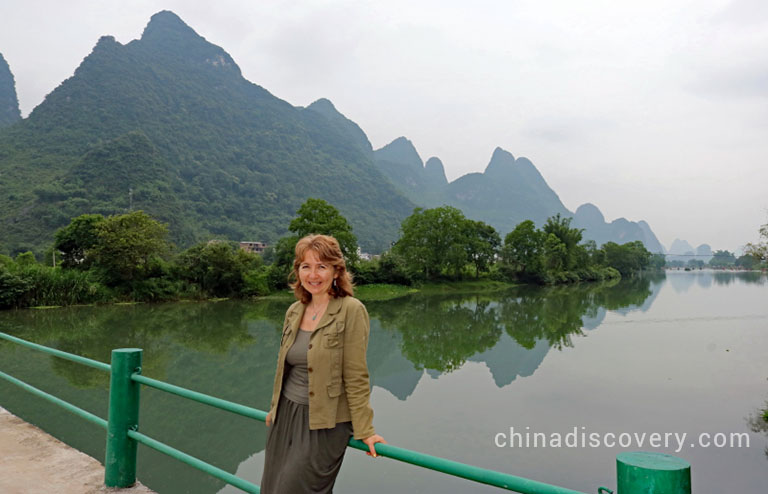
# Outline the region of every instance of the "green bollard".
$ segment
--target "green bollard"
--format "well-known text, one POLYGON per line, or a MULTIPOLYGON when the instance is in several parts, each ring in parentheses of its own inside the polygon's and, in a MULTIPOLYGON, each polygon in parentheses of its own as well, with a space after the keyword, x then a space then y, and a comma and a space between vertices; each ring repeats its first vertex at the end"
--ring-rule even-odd
POLYGON ((690 463, 677 457, 661 453, 643 452, 626 452, 617 455, 617 494, 691 494, 690 463))
POLYGON ((137 430, 139 414, 139 397, 140 385, 131 380, 131 375, 135 372, 140 372, 142 360, 142 349, 116 349, 112 351, 107 440, 105 466, 105 486, 110 487, 129 487, 136 483, 136 460, 137 442, 126 435, 129 429, 137 430))

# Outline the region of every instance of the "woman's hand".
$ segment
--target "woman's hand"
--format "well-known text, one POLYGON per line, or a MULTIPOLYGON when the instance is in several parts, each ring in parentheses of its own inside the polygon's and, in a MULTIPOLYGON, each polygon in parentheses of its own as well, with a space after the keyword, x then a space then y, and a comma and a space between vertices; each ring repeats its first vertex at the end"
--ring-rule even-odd
POLYGON ((272 423, 272 420, 271 413, 268 413, 265 421, 267 427, 271 427, 272 423))
POLYGON ((387 444, 387 442, 384 438, 377 434, 371 436, 362 440, 369 448, 370 451, 366 453, 369 456, 377 457, 376 450, 375 452, 374 444, 377 443, 387 444))

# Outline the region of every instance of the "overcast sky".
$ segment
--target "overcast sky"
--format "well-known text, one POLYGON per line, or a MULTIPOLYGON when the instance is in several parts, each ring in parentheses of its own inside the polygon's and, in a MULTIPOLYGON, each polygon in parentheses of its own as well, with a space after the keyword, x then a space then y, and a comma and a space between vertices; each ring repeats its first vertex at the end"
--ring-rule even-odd
POLYGON ((341 112, 361 126, 376 149, 403 135, 413 142, 424 160, 435 155, 443 161, 449 181, 469 172, 484 170, 495 146, 531 159, 570 211, 588 201, 598 206, 609 221, 620 217, 647 221, 667 249, 675 238, 731 250, 758 238, 758 228, 768 220, 768 0, 527 1, 377 1, 129 0, 3 0, 0 6, 0 49, 13 71, 24 117, 71 74, 102 35, 112 35, 123 44, 140 36, 152 13, 171 9, 202 36, 227 50, 241 67, 244 76, 294 105, 304 106, 321 97, 329 98, 341 112))

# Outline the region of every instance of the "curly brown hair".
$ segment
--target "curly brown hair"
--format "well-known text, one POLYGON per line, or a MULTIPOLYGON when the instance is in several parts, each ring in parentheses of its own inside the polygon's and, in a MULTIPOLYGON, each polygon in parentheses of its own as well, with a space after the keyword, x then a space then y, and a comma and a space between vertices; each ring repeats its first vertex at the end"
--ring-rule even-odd
POLYGON ((354 291, 351 273, 347 271, 345 261, 339 243, 334 237, 326 235, 309 235, 300 239, 296 245, 293 269, 289 277, 291 281, 289 285, 294 291, 295 297, 304 304, 308 304, 311 300, 312 296, 301 284, 298 273, 299 267, 303 261, 307 251, 312 249, 320 260, 333 266, 334 272, 338 274, 328 293, 333 297, 339 297, 352 296, 354 291))

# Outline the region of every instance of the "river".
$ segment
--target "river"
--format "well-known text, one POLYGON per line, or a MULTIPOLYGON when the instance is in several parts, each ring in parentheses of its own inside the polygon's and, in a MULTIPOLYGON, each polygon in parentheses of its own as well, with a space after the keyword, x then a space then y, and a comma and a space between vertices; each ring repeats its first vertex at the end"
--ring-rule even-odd
MULTIPOLYGON (((586 492, 595 493, 600 485, 615 488, 615 456, 622 451, 656 451, 680 456, 692 464, 693 492, 765 492, 768 485, 768 426, 757 417, 768 402, 768 280, 759 273, 669 271, 666 275, 646 276, 617 283, 553 287, 519 287, 489 294, 413 295, 389 301, 367 303, 372 325, 368 354, 376 430, 395 445, 586 492)), ((233 301, 90 307, 0 312, 0 331, 108 363, 112 348, 135 347, 144 349, 144 375, 265 410, 268 406, 286 299, 254 302, 233 301)), ((141 432, 257 483, 262 472, 265 425, 144 387, 141 399, 141 432)), ((101 372, 0 341, 0 369, 106 418, 108 376, 101 372)), ((455 493, 501 491, 386 459, 373 459, 349 449, 335 493, 455 493)), ((0 385, 0 405, 90 455, 104 459, 104 431, 3 381, 0 385)), ((241 492, 141 445, 137 472, 141 481, 161 494, 190 493, 208 494, 241 492)))

